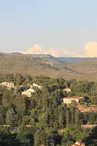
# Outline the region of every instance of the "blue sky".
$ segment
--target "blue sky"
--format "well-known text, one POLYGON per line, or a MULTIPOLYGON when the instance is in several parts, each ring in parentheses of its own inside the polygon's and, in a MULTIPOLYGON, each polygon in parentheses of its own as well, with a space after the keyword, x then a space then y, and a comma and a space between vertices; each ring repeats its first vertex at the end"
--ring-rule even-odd
POLYGON ((22 52, 30 48, 35 44, 38 44, 47 51, 50 48, 65 50, 71 52, 83 53, 84 49, 84 46, 89 42, 97 42, 97 0, 0 0, 0 52, 11 52, 18 51, 22 52))

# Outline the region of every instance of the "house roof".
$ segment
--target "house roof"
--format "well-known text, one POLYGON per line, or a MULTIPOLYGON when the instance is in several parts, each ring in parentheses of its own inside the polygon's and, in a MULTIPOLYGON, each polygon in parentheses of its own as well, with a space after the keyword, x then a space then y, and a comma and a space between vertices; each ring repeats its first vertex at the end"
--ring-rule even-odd
POLYGON ((81 142, 77 142, 72 146, 85 146, 85 143, 81 142))
POLYGON ((92 125, 90 124, 91 125, 87 124, 85 125, 81 125, 81 127, 87 129, 85 128, 90 128, 91 129, 97 127, 97 124, 92 125))
POLYGON ((79 105, 81 104, 77 105, 77 108, 82 112, 92 112, 90 111, 94 112, 97 112, 97 107, 89 106, 91 107, 89 107, 85 105, 79 105))
POLYGON ((79 99, 81 97, 77 96, 72 97, 75 99, 79 99))
POLYGON ((31 88, 30 88, 27 90, 25 91, 33 92, 31 93, 35 92, 35 90, 31 88))
POLYGON ((67 87, 68 88, 64 88, 63 91, 71 91, 71 89, 67 87))

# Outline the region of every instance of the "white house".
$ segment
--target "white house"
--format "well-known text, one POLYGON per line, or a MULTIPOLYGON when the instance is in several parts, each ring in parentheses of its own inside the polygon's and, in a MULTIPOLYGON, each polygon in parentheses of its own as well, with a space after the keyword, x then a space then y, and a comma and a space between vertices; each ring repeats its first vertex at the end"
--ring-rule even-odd
POLYGON ((4 82, 0 83, 1 86, 4 86, 10 88, 14 88, 14 83, 12 82, 4 82))
POLYGON ((81 98, 82 100, 83 98, 84 97, 75 96, 73 98, 78 104, 81 98))
POLYGON ((35 90, 30 88, 25 91, 21 93, 23 94, 21 95, 26 95, 27 97, 31 97, 35 92, 35 90))
POLYGON ((74 101, 75 100, 71 97, 64 97, 63 99, 63 103, 66 104, 71 104, 73 100, 74 101))
POLYGON ((68 88, 66 88, 62 90, 68 93, 72 91, 71 89, 67 87, 68 88))
POLYGON ((66 104, 70 104, 74 101, 76 101, 77 105, 79 103, 80 99, 84 98, 83 97, 75 96, 73 97, 64 97, 63 99, 63 103, 66 104))
POLYGON ((41 88, 43 87, 37 84, 33 83, 33 87, 35 87, 39 89, 43 89, 41 88))

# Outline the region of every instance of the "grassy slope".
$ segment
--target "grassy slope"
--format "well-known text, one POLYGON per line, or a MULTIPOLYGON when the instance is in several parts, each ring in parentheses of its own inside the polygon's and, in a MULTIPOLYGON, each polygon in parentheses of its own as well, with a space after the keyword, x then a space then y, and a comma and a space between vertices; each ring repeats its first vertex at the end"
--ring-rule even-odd
POLYGON ((51 58, 33 58, 30 54, 30 56, 15 54, 11 54, 13 55, 0 55, 0 73, 14 73, 31 74, 32 76, 39 75, 43 75, 51 77, 62 77, 66 79, 70 79, 75 78, 81 80, 81 79, 88 80, 97 80, 97 60, 88 60, 72 63, 67 64, 65 63, 60 63, 57 59, 51 58), (50 64, 48 63, 52 63, 52 65, 50 64))

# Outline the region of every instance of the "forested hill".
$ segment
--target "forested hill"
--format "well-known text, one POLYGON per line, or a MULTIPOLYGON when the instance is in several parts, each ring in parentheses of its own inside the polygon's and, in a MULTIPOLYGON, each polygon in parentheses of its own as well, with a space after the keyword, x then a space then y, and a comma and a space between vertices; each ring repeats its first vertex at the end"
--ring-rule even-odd
POLYGON ((97 58, 79 58, 61 57, 54 57, 48 54, 47 55, 41 54, 35 55, 37 54, 23 54, 15 52, 16 53, 0 53, 0 73, 16 73, 29 74, 33 76, 38 75, 43 75, 56 78, 61 77, 65 78, 66 79, 70 79, 77 78, 75 79, 95 80, 97 77, 97 58))

